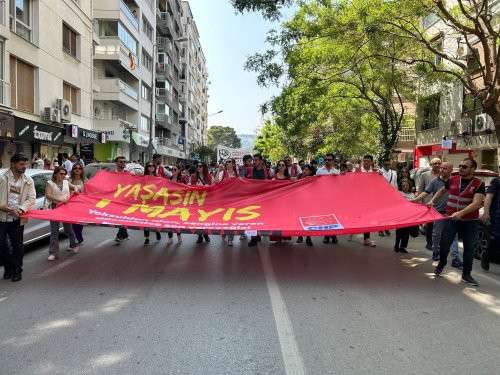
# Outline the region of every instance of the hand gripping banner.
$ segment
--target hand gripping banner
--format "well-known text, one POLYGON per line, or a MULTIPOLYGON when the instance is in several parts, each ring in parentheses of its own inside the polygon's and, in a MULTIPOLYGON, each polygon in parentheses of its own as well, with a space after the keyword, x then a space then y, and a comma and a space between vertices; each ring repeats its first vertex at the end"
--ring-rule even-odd
POLYGON ((100 172, 85 184, 85 193, 74 196, 66 203, 53 210, 31 211, 26 214, 28 218, 83 224, 110 226, 120 226, 137 229, 168 230, 192 233, 202 231, 215 234, 230 233, 252 233, 295 236, 300 235, 315 236, 362 233, 411 226, 442 219, 440 214, 426 206, 409 202, 378 174, 352 173, 340 176, 315 176, 296 181, 279 181, 236 179, 227 180, 217 185, 204 187, 188 186, 171 182, 163 178, 151 176, 136 176, 120 173, 100 172))

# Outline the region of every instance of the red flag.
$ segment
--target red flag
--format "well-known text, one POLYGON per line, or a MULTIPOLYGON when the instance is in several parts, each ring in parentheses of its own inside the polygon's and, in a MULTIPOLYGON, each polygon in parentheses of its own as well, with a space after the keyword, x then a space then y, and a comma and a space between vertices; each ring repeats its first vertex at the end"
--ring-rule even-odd
POLYGON ((85 185, 85 193, 73 196, 68 202, 53 210, 43 211, 30 211, 26 217, 72 223, 117 226, 141 229, 146 228, 190 232, 201 230, 212 233, 257 231, 261 234, 278 233, 285 236, 310 235, 328 235, 362 233, 415 225, 442 219, 440 214, 426 206, 409 202, 379 174, 353 173, 340 176, 317 176, 295 181, 280 181, 237 179, 229 179, 217 185, 207 186, 188 186, 152 176, 137 176, 108 172, 100 172, 85 185))

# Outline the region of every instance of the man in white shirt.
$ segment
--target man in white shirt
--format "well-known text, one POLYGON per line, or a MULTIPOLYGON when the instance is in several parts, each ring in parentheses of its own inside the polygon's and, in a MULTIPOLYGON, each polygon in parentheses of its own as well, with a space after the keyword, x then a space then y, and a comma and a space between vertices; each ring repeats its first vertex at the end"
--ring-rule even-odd
POLYGON ((331 153, 325 155, 325 165, 321 167, 317 170, 316 175, 339 175, 340 171, 335 168, 334 163, 334 155, 331 153))
POLYGON ((68 174, 68 176, 71 172, 73 164, 69 159, 69 157, 67 153, 63 153, 62 158, 62 166, 66 171, 68 174))
MULTIPOLYGON (((398 189, 397 177, 397 173, 396 171, 391 169, 391 160, 387 158, 385 158, 382 163, 382 167, 379 171, 380 174, 385 178, 388 183, 396 189, 398 189)), ((384 230, 386 231, 379 231, 379 236, 384 237, 385 235, 390 236, 391 232, 388 230, 384 230)))

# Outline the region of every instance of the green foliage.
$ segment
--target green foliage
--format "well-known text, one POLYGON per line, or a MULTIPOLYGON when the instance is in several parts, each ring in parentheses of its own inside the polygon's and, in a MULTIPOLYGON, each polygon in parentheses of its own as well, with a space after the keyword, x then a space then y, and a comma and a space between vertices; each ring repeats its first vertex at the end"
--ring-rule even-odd
POLYGON ((234 148, 241 148, 241 141, 232 127, 218 126, 213 126, 208 129, 208 146, 215 150, 218 145, 234 148))
POLYGON ((265 17, 269 19, 275 19, 279 18, 282 7, 289 5, 294 1, 291 0, 231 0, 232 3, 236 10, 240 12, 249 11, 260 11, 263 15, 265 17))
POLYGON ((282 128, 281 128, 274 123, 270 121, 266 121, 257 138, 254 148, 256 150, 263 155, 264 158, 272 160, 274 162, 283 158, 287 155, 287 149, 285 145, 286 141, 286 135, 282 128))
POLYGON ((217 155, 216 150, 208 146, 200 145, 199 146, 195 148, 192 152, 194 154, 198 154, 200 157, 201 161, 203 161, 209 163, 217 160, 217 155))

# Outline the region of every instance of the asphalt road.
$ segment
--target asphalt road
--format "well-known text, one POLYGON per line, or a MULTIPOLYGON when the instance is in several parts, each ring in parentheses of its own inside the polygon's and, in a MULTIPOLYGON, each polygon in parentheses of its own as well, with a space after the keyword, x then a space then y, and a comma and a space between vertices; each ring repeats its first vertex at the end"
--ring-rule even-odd
POLYGON ((377 239, 378 248, 365 248, 359 238, 352 242, 343 237, 338 245, 324 245, 316 238, 313 249, 301 244, 271 245, 266 241, 255 250, 236 240, 233 248, 222 245, 218 236, 208 245, 195 245, 193 236, 185 236, 182 244, 165 245, 165 241, 144 248, 142 233, 133 232, 130 240, 118 246, 113 243, 115 230, 89 227, 85 232, 86 241, 79 255, 63 253, 57 262, 47 263, 47 242, 39 244, 26 255, 24 278, 20 283, 0 281, 0 374, 270 374, 500 374, 500 267, 494 264, 490 273, 483 273, 476 261, 473 274, 482 285, 476 289, 459 283, 460 274, 449 268, 444 278, 433 280, 430 252, 423 250, 422 239, 411 240, 409 255, 399 255, 392 252, 392 239, 377 239))

